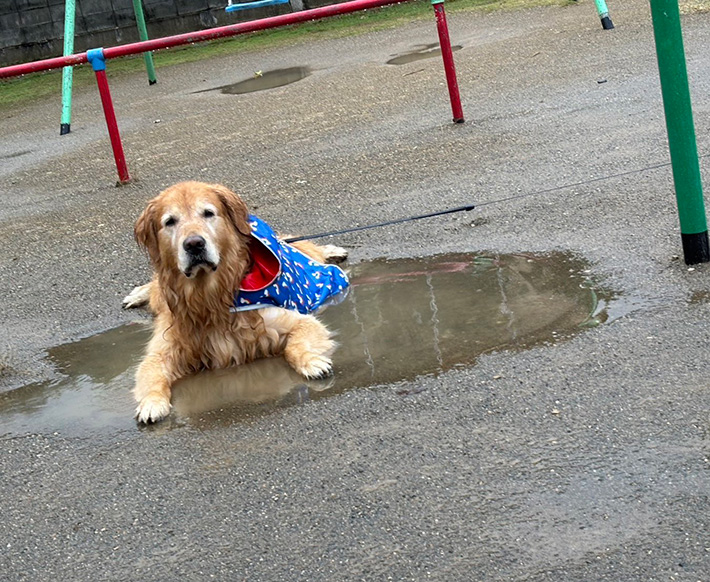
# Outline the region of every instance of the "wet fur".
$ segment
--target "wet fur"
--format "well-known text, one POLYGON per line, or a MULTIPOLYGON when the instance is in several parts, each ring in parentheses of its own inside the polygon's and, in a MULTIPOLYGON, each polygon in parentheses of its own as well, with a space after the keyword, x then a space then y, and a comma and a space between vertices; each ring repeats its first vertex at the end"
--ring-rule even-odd
MULTIPOLYGON (((238 196, 222 186, 187 181, 168 188, 150 202, 135 224, 135 239, 148 253, 154 269, 153 282, 136 288, 124 301, 124 307, 135 307, 147 302, 155 318, 154 331, 144 358, 137 371, 134 394, 138 404, 136 416, 140 422, 156 422, 169 414, 172 385, 179 379, 200 370, 224 368, 247 363, 259 358, 282 354, 292 368, 309 379, 327 375, 331 369, 330 355, 336 347, 327 328, 314 317, 279 308, 271 308, 231 313, 234 293, 250 265, 249 250, 250 229, 247 208, 238 196), (220 258, 215 268, 201 267, 188 277, 183 270, 178 255, 185 239, 195 235, 206 237, 220 258), (176 225, 165 225, 166 217, 178 216, 176 225), (215 211, 212 217, 201 216, 205 207, 215 211)), ((338 247, 316 245, 308 240, 293 245, 320 262, 343 258, 346 252, 338 247)))

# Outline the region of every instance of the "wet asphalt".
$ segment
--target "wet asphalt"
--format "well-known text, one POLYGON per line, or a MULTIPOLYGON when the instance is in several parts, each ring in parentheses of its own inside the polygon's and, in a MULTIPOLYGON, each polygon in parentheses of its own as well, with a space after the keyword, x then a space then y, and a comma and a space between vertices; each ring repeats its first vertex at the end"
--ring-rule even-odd
MULTIPOLYGON (((708 266, 686 267, 682 257, 648 4, 635 0, 611 8, 616 30, 603 32, 591 1, 563 7, 449 16, 452 39, 467 124, 453 125, 440 61, 431 59, 386 66, 388 59, 436 42, 434 21, 416 22, 359 37, 307 41, 292 47, 160 69, 156 87, 140 75, 110 80, 133 183, 118 188, 98 99, 93 87, 76 92, 71 135, 58 138, 59 103, 32 104, 0 112, 0 280, 2 333, 0 385, 6 394, 27 384, 61 379, 46 350, 145 317, 119 308, 123 294, 149 277, 148 264, 132 240, 132 224, 146 202, 162 188, 185 178, 221 182, 240 192, 254 211, 285 233, 318 233, 474 203, 476 211, 340 236, 330 241, 351 249, 351 262, 419 257, 448 252, 570 253, 589 263, 594 278, 617 297, 613 320, 558 343, 488 353, 469 366, 321 398, 230 421, 217 413, 209 420, 116 431, 1 430, 0 577, 4 580, 502 580, 531 581, 710 580, 710 398, 708 266), (207 90, 287 67, 310 67, 312 75, 285 87, 238 96, 207 90)), ((683 19, 699 152, 710 152, 710 15, 696 13, 683 19)))

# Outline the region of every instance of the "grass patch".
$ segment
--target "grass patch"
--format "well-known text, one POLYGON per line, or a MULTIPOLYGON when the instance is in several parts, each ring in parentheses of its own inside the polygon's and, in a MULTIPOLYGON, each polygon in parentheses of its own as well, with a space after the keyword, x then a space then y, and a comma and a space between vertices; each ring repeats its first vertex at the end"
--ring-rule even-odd
MULTIPOLYGON (((393 5, 265 31, 183 47, 154 52, 154 60, 159 78, 161 68, 221 56, 267 49, 280 48, 310 39, 331 39, 367 33, 397 27, 410 22, 433 17, 430 2, 420 1, 393 5)), ((61 94, 61 70, 54 70, 0 81, 0 109, 39 100, 48 97, 55 98, 61 94)), ((570 0, 449 0, 446 4, 447 13, 466 11, 483 10, 487 11, 503 9, 509 10, 534 6, 570 4, 570 0)), ((144 70, 144 59, 139 55, 109 61, 107 71, 111 77, 137 73, 144 70)), ((80 88, 95 83, 93 72, 89 65, 74 68, 74 88, 80 88)))

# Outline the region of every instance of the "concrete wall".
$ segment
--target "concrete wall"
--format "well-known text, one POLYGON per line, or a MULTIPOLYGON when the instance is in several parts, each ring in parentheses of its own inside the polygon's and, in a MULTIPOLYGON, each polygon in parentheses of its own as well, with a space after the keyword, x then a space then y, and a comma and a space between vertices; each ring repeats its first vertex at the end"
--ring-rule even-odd
MULTIPOLYGON (((65 0, 0 0, 0 66, 63 55, 63 46, 65 0)), ((288 3, 260 9, 228 13, 224 10, 228 0, 142 0, 150 39, 290 12, 288 3)), ((82 52, 88 49, 123 44, 139 40, 135 20, 132 0, 76 0, 75 52, 82 52)), ((309 8, 334 3, 334 0, 303 0, 304 7, 309 8)))

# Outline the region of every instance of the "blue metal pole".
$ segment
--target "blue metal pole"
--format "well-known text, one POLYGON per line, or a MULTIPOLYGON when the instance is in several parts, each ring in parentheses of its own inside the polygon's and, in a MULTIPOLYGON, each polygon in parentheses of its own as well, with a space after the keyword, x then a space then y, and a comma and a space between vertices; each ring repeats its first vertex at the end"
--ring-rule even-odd
MULTIPOLYGON (((62 81, 62 110, 60 126, 60 135, 64 135, 70 133, 72 95, 73 73, 73 66, 68 66, 63 68, 62 81)), ((75 22, 75 0, 66 0, 65 5, 64 41, 63 54, 65 57, 73 54, 74 48, 75 22)))
POLYGON ((609 12, 605 0, 595 0, 596 5, 603 29, 607 30, 615 28, 609 15, 609 12))
MULTIPOLYGON (((136 18, 140 41, 145 41, 149 40, 142 3, 142 0, 133 0, 134 13, 136 18)), ((157 83, 157 79, 153 61, 152 52, 148 51, 143 54, 150 86, 157 83)))

